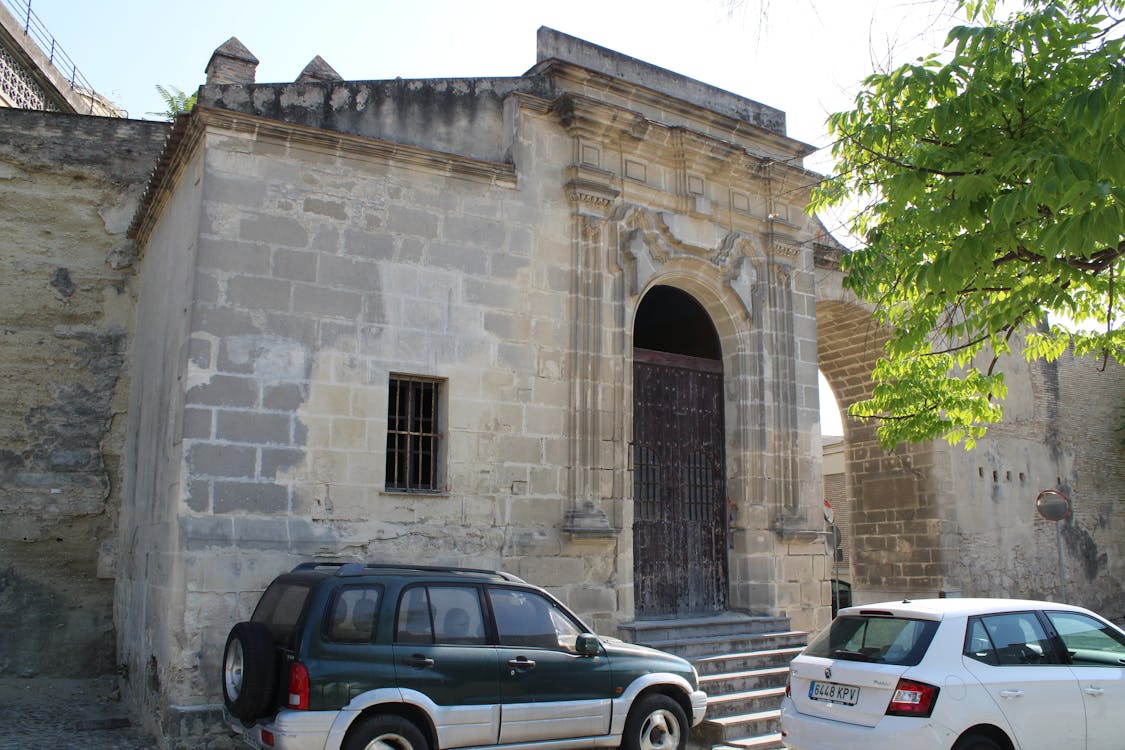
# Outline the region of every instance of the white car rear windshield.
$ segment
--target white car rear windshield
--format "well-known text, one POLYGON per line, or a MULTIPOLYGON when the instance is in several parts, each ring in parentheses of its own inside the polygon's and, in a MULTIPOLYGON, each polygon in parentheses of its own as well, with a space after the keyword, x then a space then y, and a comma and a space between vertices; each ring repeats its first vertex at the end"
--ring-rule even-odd
POLYGON ((936 621, 878 615, 874 616, 840 616, 807 647, 805 654, 820 657, 905 666, 914 666, 920 662, 933 637, 938 625, 936 621))

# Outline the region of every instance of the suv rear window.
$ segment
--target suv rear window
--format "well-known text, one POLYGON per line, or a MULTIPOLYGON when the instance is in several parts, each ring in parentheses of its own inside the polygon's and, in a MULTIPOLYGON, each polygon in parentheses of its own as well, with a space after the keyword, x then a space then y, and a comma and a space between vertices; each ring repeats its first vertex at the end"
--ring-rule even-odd
POLYGON ((277 579, 266 590, 253 613, 251 621, 265 623, 271 631, 275 643, 282 644, 288 643, 298 622, 303 614, 311 589, 311 583, 277 579))
POLYGON ((378 615, 382 593, 382 587, 377 585, 366 586, 344 586, 336 592, 330 604, 325 610, 325 636, 328 641, 342 643, 374 643, 378 625, 378 615))
POLYGON ((805 654, 820 657, 908 666, 915 666, 921 661, 937 629, 939 622, 888 616, 859 616, 839 617, 807 647, 805 654))

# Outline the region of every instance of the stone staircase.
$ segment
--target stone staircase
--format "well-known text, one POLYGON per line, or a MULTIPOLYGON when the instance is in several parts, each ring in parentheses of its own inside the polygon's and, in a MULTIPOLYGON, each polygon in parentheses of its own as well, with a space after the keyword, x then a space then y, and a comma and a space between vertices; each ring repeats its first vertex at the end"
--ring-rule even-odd
POLYGON ((783 747, 780 734, 780 710, 789 662, 806 645, 808 633, 790 630, 788 619, 781 617, 759 617, 732 613, 707 618, 636 622, 622 627, 628 640, 682 656, 694 664, 700 676, 700 687, 708 693, 708 711, 704 722, 693 730, 689 742, 691 750, 765 750, 783 747))

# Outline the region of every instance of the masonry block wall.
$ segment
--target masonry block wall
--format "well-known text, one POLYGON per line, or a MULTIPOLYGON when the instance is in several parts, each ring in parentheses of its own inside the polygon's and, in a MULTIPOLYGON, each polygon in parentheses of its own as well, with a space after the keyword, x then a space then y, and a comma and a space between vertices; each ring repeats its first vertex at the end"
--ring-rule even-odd
POLYGON ((127 516, 137 535, 134 576, 119 588, 122 650, 132 669, 149 678, 132 684, 172 738, 198 735, 200 713, 181 706, 213 705, 223 641, 232 623, 247 618, 257 595, 275 574, 311 557, 414 561, 504 568, 550 585, 576 608, 603 619, 617 608, 608 568, 559 536, 568 479, 569 376, 567 314, 569 217, 564 198, 538 170, 561 145, 549 132, 515 145, 514 159, 528 164, 518 185, 511 165, 418 151, 418 164, 404 164, 354 138, 292 132, 263 137, 240 132, 238 123, 202 109, 192 116, 203 133, 177 166, 171 198, 147 236, 142 285, 157 291, 142 302, 133 421, 138 438, 127 516), (384 492, 389 379, 394 376, 434 378, 446 411, 440 485, 431 493, 384 492))
POLYGON ((0 568, 0 670, 4 675, 78 677, 109 673, 116 667, 112 594, 119 556, 118 527, 135 287, 131 276, 135 249, 125 234, 167 132, 167 124, 0 109, 0 226, 4 226, 0 257, 0 389, 0 568))

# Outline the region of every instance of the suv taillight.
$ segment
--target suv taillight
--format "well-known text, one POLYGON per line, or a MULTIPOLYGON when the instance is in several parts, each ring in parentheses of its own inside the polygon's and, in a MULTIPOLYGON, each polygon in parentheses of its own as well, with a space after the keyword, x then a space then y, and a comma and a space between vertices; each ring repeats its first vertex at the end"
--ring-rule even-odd
POLYGON ((940 688, 928 684, 900 678, 894 694, 886 712, 887 716, 906 716, 926 718, 931 717, 940 688))
POLYGON ((289 673, 288 696, 288 707, 296 709, 309 709, 309 676, 307 668, 299 662, 294 662, 290 667, 289 673))

